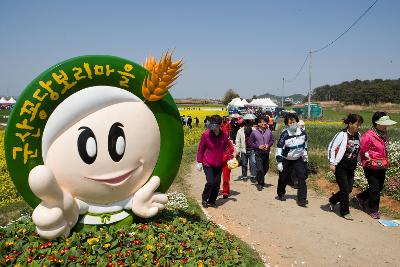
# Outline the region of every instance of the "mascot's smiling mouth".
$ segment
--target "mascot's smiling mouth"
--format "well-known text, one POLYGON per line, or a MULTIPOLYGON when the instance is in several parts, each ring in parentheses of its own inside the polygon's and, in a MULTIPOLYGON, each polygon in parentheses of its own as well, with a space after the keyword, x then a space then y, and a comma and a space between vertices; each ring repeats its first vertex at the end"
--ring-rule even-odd
POLYGON ((140 169, 143 165, 143 161, 141 159, 139 162, 139 165, 135 168, 123 174, 116 177, 110 178, 96 178, 84 177, 84 178, 98 182, 107 183, 105 184, 114 185, 120 184, 126 180, 136 171, 140 169))

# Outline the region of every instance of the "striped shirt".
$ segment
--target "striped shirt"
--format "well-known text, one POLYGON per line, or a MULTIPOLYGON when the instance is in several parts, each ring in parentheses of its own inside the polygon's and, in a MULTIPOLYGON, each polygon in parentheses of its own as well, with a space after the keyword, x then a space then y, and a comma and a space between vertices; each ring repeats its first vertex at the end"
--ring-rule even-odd
POLYGON ((307 151, 308 147, 307 142, 307 136, 306 132, 299 128, 297 128, 296 133, 291 133, 287 128, 283 131, 278 141, 277 145, 276 154, 276 158, 277 162, 281 162, 285 159, 290 160, 296 160, 302 157, 307 162, 307 155, 308 155, 307 151))

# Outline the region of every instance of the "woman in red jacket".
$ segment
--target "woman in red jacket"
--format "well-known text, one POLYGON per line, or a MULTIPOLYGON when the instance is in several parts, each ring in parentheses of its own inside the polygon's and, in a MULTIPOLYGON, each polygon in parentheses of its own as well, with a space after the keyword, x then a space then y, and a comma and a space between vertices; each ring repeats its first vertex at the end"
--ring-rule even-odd
POLYGON ((389 162, 387 150, 389 139, 388 141, 387 126, 393 125, 397 123, 389 118, 386 112, 378 112, 380 111, 374 113, 372 119, 373 127, 363 134, 361 140, 361 145, 360 149, 361 161, 364 170, 365 176, 368 182, 369 186, 365 191, 357 195, 356 198, 361 208, 365 209, 367 205, 370 216, 374 219, 379 219, 380 217, 379 209, 380 195, 384 185, 386 170, 389 166, 389 162))
POLYGON ((229 153, 230 153, 235 150, 234 149, 233 145, 231 140, 228 141, 228 146, 229 146, 226 152, 224 152, 223 157, 222 177, 222 194, 224 199, 228 198, 230 194, 230 178, 231 170, 228 165, 228 161, 230 160, 228 152, 229 153))

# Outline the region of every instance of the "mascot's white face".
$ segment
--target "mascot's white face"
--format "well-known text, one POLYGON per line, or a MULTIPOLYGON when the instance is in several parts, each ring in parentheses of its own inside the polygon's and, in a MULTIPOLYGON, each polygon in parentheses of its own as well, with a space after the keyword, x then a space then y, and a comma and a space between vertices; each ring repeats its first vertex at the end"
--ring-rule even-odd
POLYGON ((122 102, 98 110, 82 119, 69 128, 56 138, 49 148, 44 162, 52 171, 58 183, 63 190, 70 192, 72 196, 89 203, 106 204, 126 199, 144 185, 152 173, 158 158, 160 147, 160 134, 158 124, 151 110, 142 102, 122 102))

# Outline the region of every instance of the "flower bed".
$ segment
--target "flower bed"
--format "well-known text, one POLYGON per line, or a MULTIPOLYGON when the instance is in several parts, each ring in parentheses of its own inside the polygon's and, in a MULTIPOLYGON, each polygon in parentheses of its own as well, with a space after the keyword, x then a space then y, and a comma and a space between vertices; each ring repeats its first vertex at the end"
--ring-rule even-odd
POLYGON ((182 265, 195 266, 237 266, 242 264, 239 245, 232 236, 221 229, 212 222, 200 219, 197 215, 180 210, 165 210, 153 220, 142 220, 134 224, 118 229, 114 225, 96 230, 84 230, 78 233, 73 233, 69 238, 59 238, 53 241, 47 241, 40 238, 35 231, 35 227, 28 216, 5 227, 0 227, 0 266, 10 265, 17 266, 58 266, 62 265, 75 266, 92 266, 96 265, 105 266, 178 266, 182 265))

